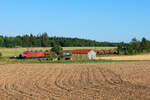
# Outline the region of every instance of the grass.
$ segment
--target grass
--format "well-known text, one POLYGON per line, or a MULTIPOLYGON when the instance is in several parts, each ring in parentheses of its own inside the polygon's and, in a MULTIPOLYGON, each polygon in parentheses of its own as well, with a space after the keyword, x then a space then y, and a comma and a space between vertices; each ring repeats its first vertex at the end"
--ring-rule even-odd
MULTIPOLYGON (((35 50, 39 50, 37 51, 41 50, 46 51, 44 50, 48 50, 51 48, 49 47, 33 47, 31 48, 0 48, 0 52, 1 52, 3 57, 11 57, 18 56, 18 55, 23 53, 24 51, 33 50, 34 51, 35 50)), ((115 47, 63 47, 64 50, 68 50, 81 49, 95 49, 99 50, 101 49, 108 50, 117 48, 115 47)))
POLYGON ((132 62, 136 60, 77 60, 75 61, 39 61, 35 62, 29 61, 25 62, 27 61, 23 62, 26 64, 30 64, 28 63, 33 64, 79 64, 92 63, 100 63, 113 62, 132 62))
POLYGON ((134 62, 137 60, 102 60, 104 59, 98 60, 73 60, 75 61, 71 60, 67 61, 66 60, 56 61, 40 60, 36 59, 28 60, 23 60, 9 59, 4 59, 6 60, 2 59, 4 60, 0 60, 0 64, 78 64, 93 63, 100 63, 115 62, 134 62))

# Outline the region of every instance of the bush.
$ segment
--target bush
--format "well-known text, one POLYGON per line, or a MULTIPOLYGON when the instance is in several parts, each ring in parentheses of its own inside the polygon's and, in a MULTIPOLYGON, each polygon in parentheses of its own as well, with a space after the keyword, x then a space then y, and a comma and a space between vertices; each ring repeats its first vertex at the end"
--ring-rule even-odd
POLYGON ((66 56, 62 54, 62 55, 59 57, 63 59, 63 58, 66 56))
POLYGON ((45 52, 50 52, 47 50, 45 50, 45 52))
POLYGON ((18 59, 23 59, 23 57, 21 53, 18 57, 18 59))
POLYGON ((0 51, 0 57, 2 57, 2 53, 0 51))
POLYGON ((148 48, 147 53, 150 53, 150 49, 149 50, 148 48))
POLYGON ((51 54, 53 55, 48 55, 48 59, 51 60, 55 59, 56 57, 57 59, 57 55, 55 54, 51 54))

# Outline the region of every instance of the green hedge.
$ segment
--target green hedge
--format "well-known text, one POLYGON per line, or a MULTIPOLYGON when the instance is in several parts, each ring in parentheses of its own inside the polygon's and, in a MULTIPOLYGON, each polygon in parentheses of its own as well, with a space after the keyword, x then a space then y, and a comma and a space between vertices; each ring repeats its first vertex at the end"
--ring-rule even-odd
POLYGON ((2 53, 0 51, 0 57, 2 57, 2 53))

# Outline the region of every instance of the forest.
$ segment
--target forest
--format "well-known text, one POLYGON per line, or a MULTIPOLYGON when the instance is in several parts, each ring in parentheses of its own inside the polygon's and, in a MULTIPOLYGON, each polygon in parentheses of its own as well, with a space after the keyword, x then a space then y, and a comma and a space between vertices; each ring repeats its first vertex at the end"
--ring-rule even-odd
POLYGON ((132 39, 129 43, 125 43, 123 42, 119 43, 118 48, 117 48, 120 52, 121 54, 128 55, 136 54, 143 53, 150 53, 150 41, 148 40, 144 37, 143 37, 141 41, 140 41, 135 38, 132 39))
POLYGON ((28 34, 21 36, 13 36, 15 37, 9 36, 10 37, 6 36, 0 36, 0 47, 13 48, 17 46, 26 47, 55 47, 53 46, 58 45, 64 47, 90 47, 94 46, 96 47, 100 46, 104 47, 108 46, 106 47, 114 47, 118 45, 118 43, 104 42, 98 42, 94 40, 83 39, 75 38, 63 37, 59 37, 53 36, 55 37, 49 37, 47 33, 46 32, 39 35, 28 34))

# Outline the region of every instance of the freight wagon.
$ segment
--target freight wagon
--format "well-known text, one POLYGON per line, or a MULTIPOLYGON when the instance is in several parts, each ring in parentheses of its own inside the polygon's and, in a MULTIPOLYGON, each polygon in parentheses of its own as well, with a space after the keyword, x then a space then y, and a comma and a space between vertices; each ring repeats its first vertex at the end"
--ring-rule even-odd
POLYGON ((117 50, 96 50, 95 51, 97 54, 98 55, 112 54, 119 54, 119 51, 117 50))

